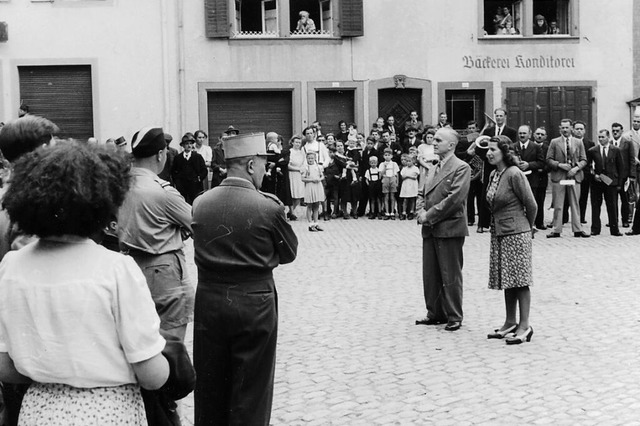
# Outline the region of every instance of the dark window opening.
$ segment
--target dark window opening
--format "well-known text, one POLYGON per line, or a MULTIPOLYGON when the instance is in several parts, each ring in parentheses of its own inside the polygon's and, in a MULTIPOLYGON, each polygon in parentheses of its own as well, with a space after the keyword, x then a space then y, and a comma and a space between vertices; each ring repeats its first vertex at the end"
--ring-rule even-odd
POLYGON ((522 0, 484 0, 484 30, 487 35, 518 35, 522 34, 522 24, 521 20, 522 12, 522 0))
POLYGON ((534 35, 543 35, 542 29, 537 24, 537 17, 542 16, 543 25, 546 24, 547 31, 546 34, 569 34, 569 0, 534 0, 533 5, 534 23, 534 35))
POLYGON ((454 129, 460 132, 466 130, 468 121, 476 120, 478 124, 478 128, 482 128, 483 122, 483 113, 485 109, 485 90, 445 90, 446 107, 446 111, 449 121, 454 129))
POLYGON ((318 0, 296 0, 294 3, 292 0, 290 7, 290 29, 291 33, 296 35, 309 34, 321 34, 322 25, 321 4, 318 0), (301 19, 300 12, 305 11, 309 14, 309 19, 313 22, 312 26, 310 21, 305 25, 299 26, 299 22, 301 19))

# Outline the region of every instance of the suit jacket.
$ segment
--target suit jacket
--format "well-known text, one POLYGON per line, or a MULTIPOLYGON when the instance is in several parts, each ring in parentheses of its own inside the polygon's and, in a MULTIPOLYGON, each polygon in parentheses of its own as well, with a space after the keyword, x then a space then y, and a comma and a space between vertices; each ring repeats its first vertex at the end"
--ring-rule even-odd
POLYGON ((180 153, 174 158, 172 168, 172 175, 174 182, 178 181, 187 182, 200 182, 206 179, 208 175, 208 171, 203 157, 193 150, 188 161, 184 158, 184 154, 180 153))
POLYGON ((390 134, 395 134, 397 138, 397 140, 400 140, 401 136, 401 132, 400 128, 396 125, 391 126, 387 123, 385 123, 382 127, 383 131, 386 130, 390 132, 390 134))
POLYGON ((601 149, 600 145, 590 148, 587 153, 588 157, 588 162, 593 168, 594 175, 598 175, 603 174, 612 179, 610 186, 615 187, 620 186, 622 182, 620 173, 623 168, 623 160, 619 148, 609 144, 606 160, 602 158, 601 149))
POLYGON ((630 141, 633 143, 633 147, 635 151, 634 157, 638 160, 635 161, 636 165, 636 176, 640 176, 640 131, 637 135, 633 130, 629 130, 623 134, 622 138, 630 141))
POLYGON ((417 130, 418 135, 422 134, 424 131, 424 124, 419 120, 414 124, 409 120, 405 122, 404 128, 404 132, 405 136, 406 134, 410 128, 417 130))
POLYGON ((464 237, 468 235, 466 208, 466 202, 470 185, 470 166, 452 154, 446 162, 440 171, 433 178, 427 177, 424 187, 420 191, 417 201, 417 211, 426 210, 426 219, 422 225, 422 238, 433 237, 442 238, 464 237))
POLYGON ((542 146, 529 139, 528 145, 525 150, 521 150, 521 144, 519 141, 513 144, 514 151, 518 154, 521 160, 528 163, 528 168, 527 170, 532 172, 526 176, 531 188, 536 188, 541 185, 542 177, 542 173, 545 166, 545 160, 542 149, 542 146))
MULTIPOLYGON (((512 166, 505 169, 500 179, 494 198, 493 203, 490 207, 494 220, 494 227, 496 236, 510 235, 530 231, 535 219, 537 212, 537 205, 531 188, 528 183, 523 172, 516 166, 512 166)), ((492 175, 498 172, 495 170, 492 175)))
MULTIPOLYGON (((517 130, 506 125, 505 126, 502 131, 501 135, 504 135, 510 138, 512 142, 516 142, 518 141, 518 137, 517 130)), ((489 127, 483 131, 482 135, 493 136, 495 136, 495 126, 491 126, 493 127, 489 127)))
MULTIPOLYGON (((620 173, 621 185, 629 177, 636 177, 636 163, 635 159, 637 155, 636 152, 633 141, 630 139, 621 137, 619 141, 619 148, 623 163, 623 167, 620 173)), ((609 145, 613 146, 613 141, 611 141, 609 145)))
POLYGON ((549 176, 553 182, 559 182, 560 180, 567 179, 567 172, 557 167, 561 163, 570 163, 572 167, 576 166, 580 169, 573 178, 580 183, 583 179, 583 170, 587 164, 586 154, 583 143, 578 139, 570 136, 570 152, 567 158, 565 142, 563 137, 559 137, 552 140, 549 147, 546 158, 547 164, 550 170, 549 176))

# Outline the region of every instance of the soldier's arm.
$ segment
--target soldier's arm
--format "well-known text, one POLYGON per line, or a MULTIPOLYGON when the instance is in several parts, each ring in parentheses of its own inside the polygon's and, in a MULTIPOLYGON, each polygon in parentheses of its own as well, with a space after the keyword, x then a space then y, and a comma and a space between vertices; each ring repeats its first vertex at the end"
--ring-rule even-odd
POLYGON ((274 221, 274 227, 273 232, 275 249, 279 256, 279 264, 285 264, 290 263, 296 258, 297 254, 298 241, 294 231, 286 220, 283 206, 280 206, 274 221))
POLYGON ((170 186, 165 186, 165 212, 168 220, 186 231, 190 234, 194 233, 191 226, 192 216, 191 207, 180 194, 176 189, 170 186))

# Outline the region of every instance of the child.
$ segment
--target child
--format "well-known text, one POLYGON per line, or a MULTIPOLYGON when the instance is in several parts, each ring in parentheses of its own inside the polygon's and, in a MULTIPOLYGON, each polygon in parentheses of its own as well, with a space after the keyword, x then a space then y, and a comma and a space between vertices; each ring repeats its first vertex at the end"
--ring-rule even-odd
POLYGON ((402 184, 400 192, 400 197, 402 201, 402 206, 400 212, 400 221, 405 219, 412 220, 414 217, 414 213, 416 200, 418 193, 418 178, 420 174, 418 167, 414 165, 411 156, 403 153, 402 160, 403 167, 400 173, 402 180, 402 184))
POLYGON ((355 140, 350 139, 348 142, 348 148, 346 154, 346 161, 345 168, 342 173, 341 183, 340 185, 341 189, 340 193, 341 205, 344 219, 348 219, 349 215, 347 212, 347 203, 351 203, 351 217, 357 220, 357 204, 360 198, 360 183, 357 173, 361 159, 361 155, 355 140))
POLYGON ((379 169, 382 180, 382 192, 385 214, 384 220, 395 219, 394 212, 396 208, 396 203, 395 194, 397 193, 399 168, 398 164, 392 161, 393 151, 389 148, 384 149, 384 162, 380 165, 379 169))
POLYGON ((378 166, 378 159, 375 155, 369 157, 369 166, 364 175, 365 180, 367 187, 369 206, 369 219, 374 219, 377 217, 382 220, 382 216, 380 213, 382 210, 382 203, 381 194, 382 196, 380 174, 378 166))
POLYGON ((323 231, 318 224, 318 215, 320 203, 325 200, 322 182, 323 176, 323 171, 321 166, 316 163, 316 153, 311 151, 306 154, 307 165, 302 172, 302 179, 305 184, 305 201, 307 204, 307 219, 309 223, 309 231, 314 232, 323 231))
POLYGON ((358 135, 357 129, 357 125, 354 123, 350 123, 349 125, 348 132, 347 143, 352 140, 355 141, 357 141, 357 133, 358 135))

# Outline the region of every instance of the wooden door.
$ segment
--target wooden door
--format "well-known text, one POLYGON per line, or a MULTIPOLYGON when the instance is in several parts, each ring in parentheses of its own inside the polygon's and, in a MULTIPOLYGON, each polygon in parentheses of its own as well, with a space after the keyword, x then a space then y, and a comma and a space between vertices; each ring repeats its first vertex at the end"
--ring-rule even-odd
POLYGON ((386 118, 390 115, 394 116, 396 125, 402 127, 406 121, 410 118, 410 111, 417 111, 420 121, 426 122, 421 113, 421 107, 422 89, 399 89, 391 88, 389 89, 380 89, 378 92, 378 116, 386 118))

